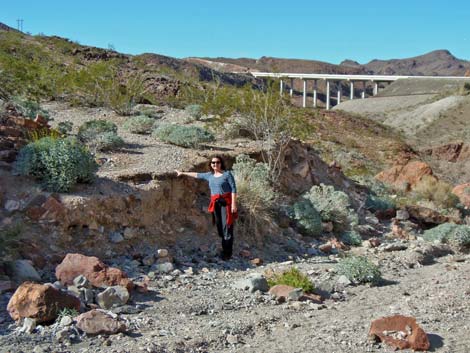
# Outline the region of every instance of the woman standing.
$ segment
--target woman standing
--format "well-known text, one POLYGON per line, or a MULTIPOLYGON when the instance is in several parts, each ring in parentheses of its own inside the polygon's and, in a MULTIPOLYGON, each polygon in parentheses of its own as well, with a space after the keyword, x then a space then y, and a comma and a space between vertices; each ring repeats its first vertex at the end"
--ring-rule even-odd
POLYGON ((234 221, 238 216, 237 209, 237 193, 235 181, 232 173, 226 170, 223 159, 219 156, 214 156, 211 160, 209 166, 211 171, 206 173, 184 172, 176 170, 177 176, 184 175, 208 181, 211 193, 211 199, 208 210, 213 216, 217 229, 219 235, 222 239, 222 249, 223 247, 222 257, 225 261, 232 256, 234 233, 233 235, 234 221))

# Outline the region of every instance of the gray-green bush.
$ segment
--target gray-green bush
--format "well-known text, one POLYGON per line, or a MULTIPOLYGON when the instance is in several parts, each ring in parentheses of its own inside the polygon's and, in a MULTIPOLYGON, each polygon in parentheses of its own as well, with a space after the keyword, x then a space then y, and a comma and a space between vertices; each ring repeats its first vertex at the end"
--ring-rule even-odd
POLYGON ((33 101, 29 100, 19 97, 14 97, 11 102, 17 110, 22 115, 31 119, 35 119, 38 114, 45 118, 46 120, 50 120, 50 115, 48 111, 42 108, 38 102, 33 101))
POLYGON ((426 230, 423 234, 423 238, 427 241, 432 242, 447 243, 462 249, 470 247, 470 226, 464 225, 460 225, 452 223, 444 223, 433 228, 426 230))
POLYGON ((362 245, 362 238, 360 235, 360 234, 355 231, 347 231, 349 232, 345 232, 341 235, 341 239, 345 244, 353 246, 358 246, 362 245))
POLYGON ((319 213, 313 206, 310 201, 305 199, 301 199, 292 206, 291 218, 294 219, 301 230, 308 235, 313 236, 320 236, 322 233, 322 222, 321 217, 319 213))
POLYGON ((197 120, 201 120, 200 119, 202 116, 202 106, 197 104, 194 104, 186 106, 185 111, 192 117, 197 120))
POLYGON ((72 186, 78 183, 89 183, 93 180, 98 167, 93 157, 86 148, 73 138, 57 139, 46 137, 40 139, 25 146, 20 150, 14 166, 16 173, 35 177, 40 180, 44 187, 50 191, 65 192, 70 190, 72 186))
POLYGON ((379 268, 365 257, 361 256, 351 256, 341 259, 337 266, 337 271, 339 275, 344 275, 351 281, 357 284, 361 283, 365 283, 378 284, 381 280, 381 273, 379 268))
POLYGON ((120 148, 124 145, 124 141, 121 137, 117 135, 117 125, 111 122, 104 120, 93 120, 86 122, 80 126, 77 136, 79 140, 87 145, 94 151, 108 151, 120 148))
POLYGON ((123 128, 127 130, 132 133, 139 134, 150 134, 155 123, 155 120, 145 115, 139 115, 137 116, 131 117, 123 124, 123 128))
POLYGON ((264 163, 259 163, 245 154, 237 156, 233 169, 234 177, 236 182, 239 204, 239 210, 242 215, 240 218, 239 229, 246 235, 254 236, 259 238, 261 225, 265 222, 269 222, 270 218, 270 210, 276 200, 276 195, 270 182, 268 166, 264 163))
POLYGON ((396 206, 392 199, 388 197, 382 197, 371 194, 370 193, 367 197, 365 205, 366 208, 373 211, 384 211, 390 209, 394 209, 397 207, 396 206))
POLYGON ((152 136, 157 138, 164 142, 184 147, 191 147, 195 148, 199 146, 204 143, 210 142, 215 140, 214 135, 208 131, 202 128, 193 126, 183 126, 172 124, 161 124, 154 129, 152 136))
POLYGON ((327 222, 332 222, 334 227, 334 231, 346 231, 354 227, 358 222, 358 217, 355 211, 351 207, 349 197, 344 192, 335 190, 333 186, 321 184, 318 186, 314 186, 306 193, 302 196, 307 200, 310 201, 312 205, 320 214, 322 221, 327 222))

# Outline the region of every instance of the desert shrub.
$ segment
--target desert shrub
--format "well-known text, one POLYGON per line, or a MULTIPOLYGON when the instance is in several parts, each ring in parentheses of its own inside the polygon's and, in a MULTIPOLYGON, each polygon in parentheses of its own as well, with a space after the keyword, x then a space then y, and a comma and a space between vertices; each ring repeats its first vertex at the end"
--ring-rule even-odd
POLYGON ((459 225, 452 223, 444 223, 433 228, 426 230, 423 234, 423 238, 427 241, 431 242, 446 243, 455 246, 459 248, 463 248, 470 247, 470 226, 464 225, 459 225))
POLYGON ((279 284, 291 286, 295 288, 302 288, 305 293, 310 293, 314 291, 314 286, 310 279, 296 268, 292 266, 292 268, 279 274, 275 274, 270 278, 268 278, 268 283, 270 287, 272 287, 279 284))
POLYGON ((466 82, 461 86, 459 91, 460 95, 469 95, 470 93, 470 83, 468 82, 466 82))
POLYGON ((21 175, 27 175, 35 177, 41 181, 45 188, 51 191, 65 192, 70 190, 73 185, 81 182, 88 183, 93 180, 98 167, 90 152, 77 141, 71 138, 63 139, 55 139, 50 137, 46 137, 30 143, 22 148, 19 153, 15 165, 15 172, 21 175))
POLYGON ((137 115, 139 116, 132 117, 127 120, 124 124, 123 127, 127 130, 133 133, 140 134, 148 134, 150 133, 155 122, 155 120, 147 116, 143 115, 137 115))
POLYGON ((306 193, 302 196, 307 200, 310 201, 312 205, 320 214, 322 221, 327 222, 332 222, 335 231, 342 231, 349 230, 353 226, 358 223, 358 217, 354 210, 350 208, 350 201, 348 196, 344 192, 335 190, 333 186, 321 184, 318 186, 314 186, 306 193))
POLYGON ((365 207, 370 210, 377 211, 384 211, 390 209, 395 209, 396 207, 395 203, 390 197, 382 196, 382 197, 370 194, 367 197, 365 204, 365 207))
POLYGON ((199 120, 202 116, 202 106, 198 104, 192 104, 187 106, 186 105, 185 111, 192 117, 197 120, 199 120))
POLYGON ((358 246, 362 245, 362 238, 360 234, 355 231, 348 231, 350 232, 345 232, 341 235, 341 239, 345 244, 353 246, 358 246))
POLYGON ((65 136, 71 133, 73 128, 73 123, 70 121, 62 121, 64 122, 60 122, 57 127, 58 132, 63 136, 65 136))
POLYGON ((237 156, 233 169, 234 177, 236 182, 239 204, 239 211, 241 215, 239 222, 239 228, 241 233, 258 237, 258 241, 261 241, 260 236, 260 232, 263 224, 270 221, 270 210, 275 203, 276 195, 271 184, 270 185, 268 166, 264 163, 258 163, 253 159, 246 155, 242 155, 237 156))
POLYGON ((413 193, 416 198, 423 200, 431 201, 439 207, 445 208, 449 208, 456 207, 459 202, 458 197, 452 193, 452 186, 446 182, 438 180, 431 176, 424 176, 421 181, 417 184, 413 190, 413 193))
POLYGON ((322 221, 319 213, 307 199, 301 199, 293 205, 290 214, 291 218, 295 220, 301 230, 308 235, 313 236, 318 236, 322 234, 322 221))
POLYGON ((361 256, 350 256, 345 258, 341 259, 337 266, 337 270, 339 275, 344 275, 351 281, 355 283, 369 283, 376 284, 380 282, 381 278, 381 273, 378 267, 371 262, 365 257, 361 256))
POLYGON ((79 315, 79 312, 74 308, 62 308, 58 313, 58 315, 56 319, 56 322, 60 322, 64 316, 69 316, 73 318, 74 318, 79 315))
POLYGON ((106 132, 96 135, 95 139, 89 142, 88 145, 95 151, 111 151, 116 150, 123 147, 125 144, 124 140, 114 132, 106 132))
POLYGON ((35 119, 38 114, 45 118, 46 120, 50 120, 50 115, 48 111, 42 108, 38 102, 33 101, 19 97, 13 97, 12 102, 15 107, 21 115, 30 119, 35 119))
POLYGON ((83 123, 79 128, 77 136, 79 140, 87 145, 94 151, 108 151, 120 148, 124 145, 123 139, 117 135, 117 127, 114 123, 104 120, 93 120, 83 123))
POLYGON ((164 142, 184 147, 191 147, 195 148, 204 143, 214 141, 215 138, 213 134, 206 130, 202 128, 193 126, 183 126, 172 124, 162 124, 157 127, 153 131, 152 135, 157 138, 164 142))

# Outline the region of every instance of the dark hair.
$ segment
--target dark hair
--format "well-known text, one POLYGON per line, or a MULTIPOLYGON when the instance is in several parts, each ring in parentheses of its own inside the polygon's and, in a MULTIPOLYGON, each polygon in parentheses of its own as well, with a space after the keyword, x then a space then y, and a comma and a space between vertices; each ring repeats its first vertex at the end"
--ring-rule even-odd
POLYGON ((224 161, 222 157, 218 155, 215 155, 210 158, 209 164, 209 168, 212 173, 213 173, 213 168, 212 170, 211 163, 212 159, 216 158, 220 160, 221 164, 221 170, 225 171, 226 169, 224 161))

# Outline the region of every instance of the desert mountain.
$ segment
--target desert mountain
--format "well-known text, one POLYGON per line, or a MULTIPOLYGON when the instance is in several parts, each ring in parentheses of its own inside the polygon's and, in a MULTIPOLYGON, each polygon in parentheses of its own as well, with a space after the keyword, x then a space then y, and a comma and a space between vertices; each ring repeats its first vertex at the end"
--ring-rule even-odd
POLYGON ((367 73, 371 74, 410 75, 449 76, 463 76, 470 68, 470 62, 465 60, 459 59, 454 56, 447 50, 437 50, 423 55, 410 58, 401 59, 381 60, 375 59, 366 64, 362 65, 355 61, 351 60, 345 60, 338 65, 328 63, 314 60, 286 59, 282 58, 264 57, 257 59, 241 58, 237 59, 225 58, 221 57, 215 58, 200 58, 202 59, 189 58, 186 60, 193 61, 199 60, 198 63, 206 65, 214 69, 221 63, 239 66, 241 72, 250 71, 266 71, 299 73, 304 72, 317 72, 335 74, 360 74, 367 73))

